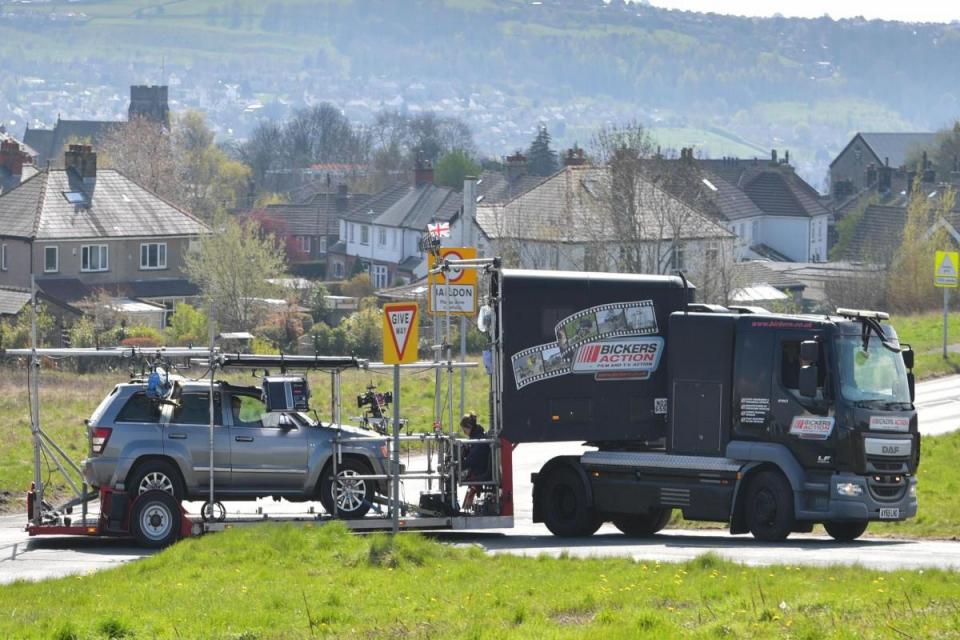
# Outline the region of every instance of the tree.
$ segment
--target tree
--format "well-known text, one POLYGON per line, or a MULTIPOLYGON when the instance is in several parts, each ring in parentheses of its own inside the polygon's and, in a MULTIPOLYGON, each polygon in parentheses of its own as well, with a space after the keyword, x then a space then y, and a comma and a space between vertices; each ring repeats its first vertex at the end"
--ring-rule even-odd
POLYGON ((887 289, 887 301, 894 308, 904 311, 920 311, 936 307, 937 293, 932 280, 933 259, 937 250, 958 250, 946 229, 946 217, 952 212, 956 199, 956 192, 949 187, 941 191, 936 198, 930 198, 919 179, 914 181, 907 207, 906 220, 901 243, 888 272, 887 289))
POLYGON ((343 295, 353 297, 360 299, 373 295, 375 291, 372 281, 368 273, 364 272, 360 272, 350 278, 346 281, 342 283, 341 288, 343 295))
POLYGON ((536 136, 532 142, 527 152, 527 162, 528 174, 539 176, 547 176, 551 175, 557 171, 559 167, 557 153, 550 147, 551 137, 545 125, 541 125, 536 136))
POLYGON ((101 146, 102 152, 100 161, 103 166, 113 167, 140 185, 169 200, 176 201, 178 193, 179 173, 170 134, 161 123, 142 116, 135 116, 125 124, 111 128, 101 146))
POLYGON ((462 188, 464 178, 469 175, 476 176, 480 173, 480 168, 470 157, 466 152, 460 149, 454 149, 441 156, 434 167, 434 181, 436 185, 451 187, 458 189, 462 188))
POLYGON ((251 330, 263 316, 263 306, 255 299, 270 296, 275 288, 266 280, 280 277, 285 267, 285 255, 272 235, 263 233, 255 220, 242 224, 232 219, 226 219, 215 232, 202 240, 199 250, 185 255, 186 270, 191 280, 198 284, 207 303, 216 309, 216 318, 224 330, 251 330))
POLYGON ((239 161, 231 159, 220 149, 214 145, 214 135, 207 125, 203 114, 192 109, 177 118, 174 134, 174 145, 178 155, 180 202, 188 211, 208 222, 215 220, 219 215, 235 209, 246 191, 251 170, 239 161))

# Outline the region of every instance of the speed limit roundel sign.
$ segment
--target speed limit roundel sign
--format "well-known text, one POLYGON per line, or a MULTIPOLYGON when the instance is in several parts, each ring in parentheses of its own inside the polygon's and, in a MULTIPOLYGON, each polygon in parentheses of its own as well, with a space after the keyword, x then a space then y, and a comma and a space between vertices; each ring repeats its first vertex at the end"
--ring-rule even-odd
MULTIPOLYGON (((448 283, 456 283, 464 277, 464 269, 451 269, 446 272, 446 279, 448 283)), ((463 260, 462 256, 455 250, 446 251, 443 257, 446 260, 463 260)))

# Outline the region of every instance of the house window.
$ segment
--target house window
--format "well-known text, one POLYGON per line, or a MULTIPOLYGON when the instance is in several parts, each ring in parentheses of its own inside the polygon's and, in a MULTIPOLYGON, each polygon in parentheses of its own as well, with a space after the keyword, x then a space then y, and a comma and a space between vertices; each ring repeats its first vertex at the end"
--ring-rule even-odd
POLYGON ((670 265, 671 270, 682 271, 686 269, 685 258, 686 249, 684 245, 679 242, 673 246, 670 265))
POLYGON ((349 226, 349 242, 354 242, 355 240, 355 235, 354 229, 355 225, 351 223, 351 224, 347 225, 349 226))
POLYGON ((342 278, 344 274, 344 265, 337 261, 334 265, 334 273, 337 278, 342 278))
POLYGON ((108 271, 108 252, 107 245, 86 245, 81 247, 81 271, 87 272, 108 271))
POLYGON ((312 240, 310 236, 297 236, 298 246, 299 251, 306 254, 310 254, 312 250, 312 240))
POLYGON ((378 228, 378 244, 382 246, 386 246, 387 242, 387 229, 380 227, 382 228, 378 228))
POLYGON ((7 245, 3 243, 0 247, 0 270, 5 271, 7 270, 7 245))
POLYGON ((392 239, 392 245, 394 249, 396 249, 398 244, 398 238, 400 234, 397 229, 393 229, 392 231, 391 229, 392 239))
POLYGON ((384 265, 374 265, 372 270, 373 272, 373 280, 374 286, 378 289, 386 288, 388 281, 388 268, 384 265))
POLYGON ((166 243, 144 243, 140 245, 140 270, 157 269, 165 269, 167 266, 167 247, 166 243))
POLYGON ((369 227, 366 225, 360 225, 360 245, 369 245, 369 227))
POLYGON ((44 265, 44 272, 50 273, 59 271, 59 266, 58 247, 45 247, 44 256, 45 260, 44 265))
POLYGON ((718 242, 712 240, 707 242, 705 253, 705 256, 707 265, 714 266, 718 264, 720 255, 718 242))
POLYGON ((822 240, 823 238, 823 229, 825 225, 825 222, 826 221, 822 220, 818 222, 818 240, 822 240))
POLYGON ((759 242, 758 241, 759 235, 759 221, 752 221, 752 238, 755 243, 759 242))

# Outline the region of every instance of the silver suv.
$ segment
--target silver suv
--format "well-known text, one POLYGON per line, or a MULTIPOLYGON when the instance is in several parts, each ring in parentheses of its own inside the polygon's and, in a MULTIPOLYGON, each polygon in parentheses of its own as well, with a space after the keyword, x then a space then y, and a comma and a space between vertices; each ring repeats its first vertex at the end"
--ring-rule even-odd
MULTIPOLYGON (((339 515, 349 518, 362 517, 369 510, 376 494, 386 494, 386 483, 349 479, 355 475, 384 474, 389 465, 385 438, 351 426, 340 429, 342 460, 337 464, 338 482, 333 486, 332 442, 339 430, 316 421, 303 412, 267 413, 259 389, 220 382, 214 384, 214 487, 217 499, 249 499, 271 496, 297 501, 320 499, 325 510, 332 513, 335 498, 339 515)), ((161 403, 147 395, 147 383, 138 381, 117 385, 86 422, 91 455, 82 463, 86 482, 93 487, 110 487, 137 495, 153 489, 163 489, 180 501, 187 499, 207 500, 209 491, 209 381, 178 380, 173 403, 161 403)))

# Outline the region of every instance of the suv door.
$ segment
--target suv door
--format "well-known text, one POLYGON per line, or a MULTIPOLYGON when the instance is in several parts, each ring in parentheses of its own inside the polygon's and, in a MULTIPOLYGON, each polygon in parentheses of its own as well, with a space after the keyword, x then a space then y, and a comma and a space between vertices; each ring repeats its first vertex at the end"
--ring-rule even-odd
POLYGON ((264 402, 257 396, 233 393, 230 397, 231 462, 233 486, 238 491, 257 495, 290 494, 300 495, 306 493, 307 464, 312 442, 309 426, 292 414, 266 412, 264 402))
MULTIPOLYGON (((168 418, 165 428, 164 450, 174 458, 186 460, 190 467, 184 470, 188 493, 196 495, 209 490, 209 462, 210 458, 209 439, 209 395, 207 391, 187 388, 180 394, 178 406, 169 407, 166 414, 168 418)), ((221 394, 215 391, 214 398, 215 425, 214 430, 214 481, 216 492, 231 490, 229 431, 223 426, 221 394)))

